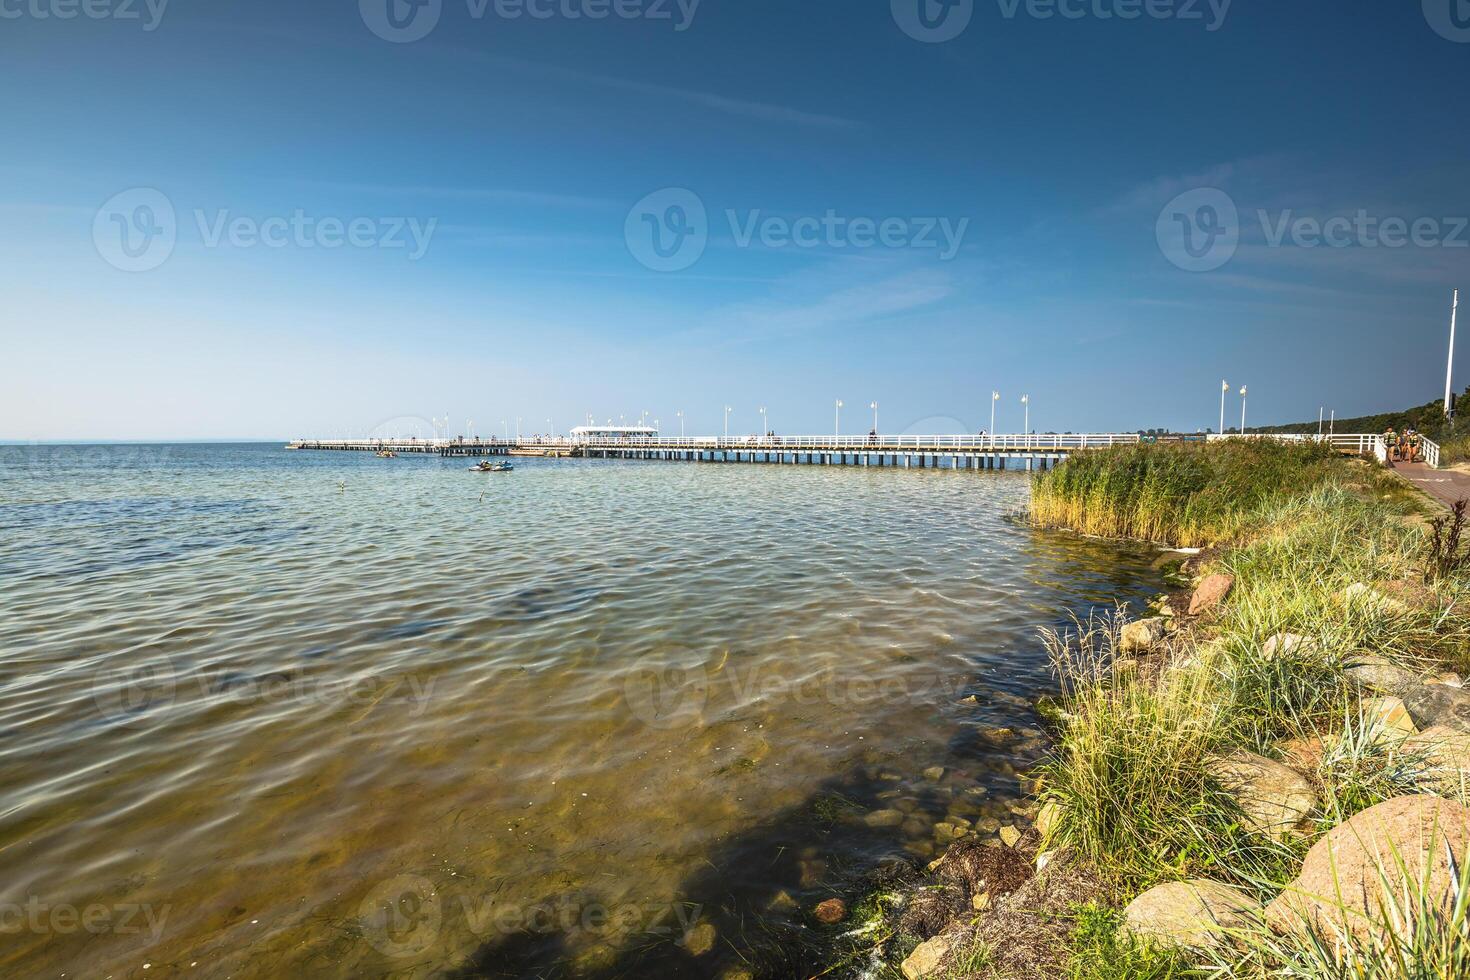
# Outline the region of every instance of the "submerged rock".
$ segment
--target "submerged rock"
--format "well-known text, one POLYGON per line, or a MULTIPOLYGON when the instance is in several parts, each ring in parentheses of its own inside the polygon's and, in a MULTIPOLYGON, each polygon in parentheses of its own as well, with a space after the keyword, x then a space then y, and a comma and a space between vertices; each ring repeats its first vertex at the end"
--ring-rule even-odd
POLYGON ((1301 774, 1281 763, 1250 752, 1238 751, 1229 756, 1212 760, 1207 770, 1239 802, 1246 825, 1255 831, 1279 838, 1286 836, 1301 824, 1318 804, 1318 796, 1312 784, 1301 774))
POLYGON ((877 829, 892 828, 902 825, 906 819, 906 815, 903 811, 894 809, 872 811, 865 816, 864 821, 869 827, 877 829))
POLYGON ((1124 928, 1139 938, 1164 945, 1203 948, 1218 946, 1225 940, 1228 931, 1248 926, 1261 910, 1261 904, 1234 887, 1210 880, 1199 879, 1190 881, 1161 884, 1135 898, 1124 911, 1124 928))
POLYGON ((687 951, 695 957, 700 957, 710 952, 714 947, 718 935, 715 926, 709 923, 700 923, 685 933, 683 943, 687 951))
POLYGON ((847 908, 845 902, 839 898, 832 898, 818 904, 813 911, 813 916, 820 922, 827 925, 832 925, 843 921, 847 915, 847 908))

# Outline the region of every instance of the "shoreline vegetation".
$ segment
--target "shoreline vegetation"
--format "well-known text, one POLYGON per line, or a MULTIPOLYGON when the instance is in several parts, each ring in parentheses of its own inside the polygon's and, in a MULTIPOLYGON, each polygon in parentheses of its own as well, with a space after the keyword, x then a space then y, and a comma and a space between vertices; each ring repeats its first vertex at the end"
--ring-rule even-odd
POLYGON ((1470 574, 1462 546, 1463 508, 1448 515, 1372 461, 1341 458, 1319 446, 1227 441, 1208 444, 1123 447, 1083 455, 1033 479, 1032 523, 1040 527, 1147 540, 1163 547, 1175 589, 1145 610, 1117 609, 1045 634, 1060 690, 1036 706, 1054 741, 1050 759, 1031 774, 1031 819, 999 836, 966 833, 918 877, 885 886, 853 906, 831 974, 921 980, 1279 977, 1364 979, 1470 977, 1470 692, 1470 574))

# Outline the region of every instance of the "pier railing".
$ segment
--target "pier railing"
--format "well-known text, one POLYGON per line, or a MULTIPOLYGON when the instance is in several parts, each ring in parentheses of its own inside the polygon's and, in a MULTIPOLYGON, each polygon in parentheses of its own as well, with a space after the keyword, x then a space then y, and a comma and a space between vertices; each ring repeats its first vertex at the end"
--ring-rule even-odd
MULTIPOLYGON (((287 448, 338 450, 389 450, 414 453, 435 453, 463 448, 551 450, 589 449, 671 451, 887 453, 1063 453, 1157 441, 1188 441, 1234 439, 1266 439, 1290 442, 1324 442, 1343 452, 1370 456, 1387 463, 1390 450, 1381 434, 1261 433, 1147 437, 1134 433, 1032 433, 1028 434, 940 435, 764 436, 700 437, 623 437, 575 438, 560 436, 530 436, 482 439, 387 439, 293 440, 287 448)), ((1423 459, 1432 468, 1440 467, 1440 446, 1429 439, 1420 439, 1423 459)))
MULTIPOLYGON (((1271 433, 1249 433, 1243 436, 1236 434, 1213 434, 1208 437, 1212 441, 1226 439, 1266 439, 1291 442, 1324 442, 1343 452, 1374 456, 1381 464, 1389 460, 1389 448, 1382 434, 1361 434, 1271 433)), ((1441 448, 1436 442, 1420 437, 1420 451, 1424 462, 1432 468, 1438 469, 1440 465, 1441 448)))
POLYGON ((631 437, 560 440, 561 444, 597 446, 607 445, 654 449, 762 449, 856 451, 909 450, 994 450, 998 451, 1051 450, 1073 450, 1139 443, 1141 437, 1135 434, 1051 434, 1034 433, 1011 435, 950 435, 752 436, 671 438, 659 437, 631 437))

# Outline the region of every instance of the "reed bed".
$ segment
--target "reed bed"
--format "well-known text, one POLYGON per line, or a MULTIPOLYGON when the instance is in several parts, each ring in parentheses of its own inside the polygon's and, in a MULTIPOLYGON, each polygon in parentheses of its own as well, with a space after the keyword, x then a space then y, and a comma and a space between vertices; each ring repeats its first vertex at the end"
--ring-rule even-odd
POLYGON ((1313 443, 1289 444, 1266 440, 1229 440, 1212 443, 1172 443, 1118 447, 1079 454, 1054 470, 1038 473, 1033 481, 1031 518, 1042 526, 1068 528, 1092 535, 1145 540, 1182 547, 1208 546, 1234 540, 1259 521, 1262 510, 1310 490, 1328 480, 1338 462, 1330 449, 1313 443))

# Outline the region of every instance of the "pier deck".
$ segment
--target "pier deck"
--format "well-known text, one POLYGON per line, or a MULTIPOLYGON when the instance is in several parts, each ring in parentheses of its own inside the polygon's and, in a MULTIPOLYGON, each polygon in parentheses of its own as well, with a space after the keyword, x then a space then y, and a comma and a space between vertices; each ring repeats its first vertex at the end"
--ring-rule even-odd
MULTIPOLYGON (((287 449, 325 451, 391 451, 402 454, 432 454, 447 457, 526 456, 792 465, 841 465, 988 470, 1006 468, 1015 462, 1027 469, 1050 468, 1074 453, 1120 445, 1133 445, 1153 441, 1210 441, 1240 438, 1327 442, 1343 454, 1371 456, 1386 462, 1387 452, 1381 436, 1365 434, 1322 435, 1270 434, 1145 437, 1132 433, 1066 434, 1035 433, 1027 435, 775 437, 705 438, 563 438, 392 440, 297 440, 288 444, 287 449)), ((1430 468, 1438 468, 1439 446, 1425 440, 1425 460, 1430 468)))

